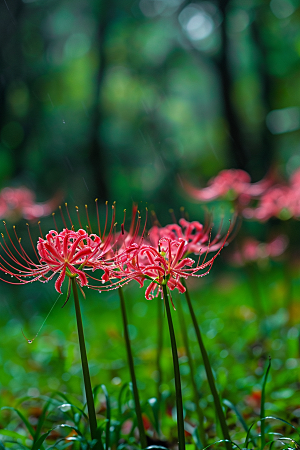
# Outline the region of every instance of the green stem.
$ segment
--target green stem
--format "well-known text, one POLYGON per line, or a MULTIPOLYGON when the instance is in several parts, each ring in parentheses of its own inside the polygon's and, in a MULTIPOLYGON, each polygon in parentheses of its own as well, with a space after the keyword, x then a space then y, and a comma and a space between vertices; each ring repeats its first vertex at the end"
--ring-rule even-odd
POLYGON ((183 415, 183 408, 181 387, 180 374, 178 356, 177 348, 174 329, 171 314, 168 295, 167 290, 167 286, 163 284, 163 292, 166 310, 169 330, 171 343, 173 362, 175 381, 176 401, 177 417, 178 439, 178 450, 184 450, 185 448, 184 420, 183 415))
POLYGON ((161 360, 163 344, 163 307, 162 303, 158 299, 157 305, 158 303, 157 320, 157 352, 156 363, 158 376, 157 379, 157 397, 158 405, 160 405, 161 400, 161 396, 160 387, 162 380, 162 375, 161 360))
MULTIPOLYGON (((184 279, 182 279, 183 284, 186 289, 185 294, 196 335, 202 356, 207 378, 214 401, 218 418, 221 426, 222 432, 224 439, 229 441, 230 437, 224 414, 221 403, 219 395, 215 383, 214 378, 209 360, 204 344, 194 311, 192 305, 188 290, 184 279)), ((232 446, 230 442, 226 442, 226 446, 227 450, 231 450, 232 446)))
MULTIPOLYGON (((71 278, 75 306, 77 325, 78 335, 82 366, 83 375, 86 395, 87 404, 91 435, 92 440, 97 438, 97 425, 96 414, 95 410, 92 390, 89 370, 84 337, 83 326, 78 295, 77 284, 75 278, 71 278)), ((99 442, 95 447, 95 449, 101 449, 99 442)))
POLYGON ((192 384, 193 394, 196 406, 196 410, 198 418, 199 426, 199 433, 202 444, 204 448, 207 444, 206 437, 204 429, 204 415, 199 403, 200 402, 200 398, 198 390, 196 384, 191 352, 190 350, 187 332, 184 316, 181 303, 181 298, 177 303, 177 307, 178 311, 182 334, 184 344, 190 370, 191 384, 192 384))
POLYGON ((267 369, 263 379, 262 389, 261 398, 261 407, 260 411, 261 427, 261 450, 263 450, 265 446, 265 395, 266 385, 269 373, 271 366, 271 359, 269 356, 269 361, 267 369))
POLYGON ((129 368, 131 377, 133 393, 136 414, 137 420, 137 424, 140 436, 140 440, 142 448, 147 448, 147 442, 143 424, 142 415, 138 392, 133 359, 130 343, 129 335, 128 330, 128 324, 126 312, 123 292, 121 286, 118 290, 120 299, 122 316, 123 322, 124 331, 124 335, 127 353, 129 368))

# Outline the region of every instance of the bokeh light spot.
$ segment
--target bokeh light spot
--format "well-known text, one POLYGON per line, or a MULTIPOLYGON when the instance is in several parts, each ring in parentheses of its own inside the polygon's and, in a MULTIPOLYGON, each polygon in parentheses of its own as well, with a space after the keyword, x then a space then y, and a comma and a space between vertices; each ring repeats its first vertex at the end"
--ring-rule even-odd
POLYGON ((300 128, 300 109, 297 107, 291 107, 287 108, 279 109, 269 112, 266 118, 266 123, 268 128, 272 134, 280 134, 297 130, 300 128))
POLYGON ((72 59, 81 57, 85 55, 89 50, 91 46, 91 42, 89 38, 86 34, 82 33, 73 33, 67 40, 65 44, 64 50, 64 54, 68 59, 72 59))
POLYGON ((270 4, 270 8, 273 13, 276 17, 280 19, 284 19, 290 16, 295 10, 295 8, 292 3, 288 0, 271 0, 270 4))
POLYGON ((214 28, 214 22, 210 14, 202 8, 195 5, 191 4, 182 11, 179 16, 179 21, 181 25, 185 31, 188 37, 192 40, 201 40, 206 38, 213 32, 214 28))

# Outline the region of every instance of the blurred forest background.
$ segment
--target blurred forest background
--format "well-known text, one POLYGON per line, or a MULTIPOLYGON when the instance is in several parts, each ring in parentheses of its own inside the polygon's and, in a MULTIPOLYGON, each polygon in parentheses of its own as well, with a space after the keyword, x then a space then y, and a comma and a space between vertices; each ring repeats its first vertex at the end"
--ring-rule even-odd
MULTIPOLYGON (((88 203, 92 219, 96 217, 94 203, 96 196, 103 213, 105 201, 117 203, 117 220, 123 216, 123 207, 130 211, 133 202, 138 202, 144 219, 144 204, 155 211, 162 225, 170 223, 169 209, 173 207, 177 220, 183 205, 193 220, 202 220, 204 208, 183 190, 183 180, 201 188, 223 169, 238 168, 247 171, 255 183, 274 170, 279 180, 287 180, 300 164, 300 0, 222 0, 208 1, 170 0, 0 0, 0 188, 25 186, 35 193, 38 204, 54 199, 50 213, 66 201, 76 222, 75 204, 83 210, 88 203)), ((219 333, 213 365, 223 389, 232 390, 225 371, 225 357, 231 382, 242 392, 237 398, 250 393, 263 374, 265 348, 274 356, 273 367, 289 369, 280 373, 276 381, 290 397, 275 397, 282 400, 281 410, 287 410, 285 399, 292 397, 299 415, 299 384, 299 354, 300 319, 299 246, 299 214, 296 220, 279 220, 278 216, 265 222, 245 221, 237 239, 221 252, 210 275, 194 285, 199 317, 211 349, 216 345, 215 336, 219 333), (242 234, 266 241, 278 232, 289 235, 287 265, 271 261, 272 272, 268 270, 266 247, 258 245, 261 265, 237 271, 221 263, 227 251, 232 252, 242 234)), ((2 385, 17 391, 34 386, 41 387, 49 375, 48 388, 58 389, 62 382, 69 382, 69 391, 80 392, 80 367, 72 353, 77 343, 70 302, 63 311, 56 307, 35 345, 29 346, 21 334, 21 321, 26 336, 36 336, 56 298, 53 283, 16 286, 1 283, 0 317, 4 324, 0 361, 7 361, 2 385)), ((94 345, 91 368, 93 377, 103 368, 112 367, 106 378, 128 380, 125 351, 121 350, 121 316, 116 319, 119 302, 116 292, 100 295, 89 291, 89 301, 83 303, 91 324, 87 329, 87 339, 96 343, 105 341, 109 335, 109 346, 94 345), (102 316, 103 327, 98 326, 102 316)), ((153 355, 155 327, 150 326, 156 314, 155 303, 145 302, 143 291, 133 287, 129 294, 136 354, 149 347, 153 355)), ((28 237, 25 217, 16 225, 26 250, 33 252, 28 237)), ((54 226, 50 215, 41 221, 44 234, 54 226)), ((0 203, 0 218, 9 221, 9 230, 21 217, 2 216, 0 203)), ((140 371, 149 369, 141 355, 140 371)), ((31 226, 35 243, 39 227, 31 226)), ((229 222, 225 219, 222 232, 226 234, 229 222)), ((215 203, 214 222, 220 217, 215 203)), ((56 217, 61 228, 59 212, 56 217)))
POLYGON ((300 13, 298 0, 189 1, 175 0, 134 0, 112 1, 2 0, 0 7, 1 50, 0 55, 0 187, 26 185, 37 193, 37 201, 46 201, 58 191, 64 192, 64 198, 75 205, 93 201, 96 196, 102 202, 116 200, 121 207, 130 207, 132 201, 148 202, 158 213, 187 204, 188 198, 181 187, 180 179, 184 178, 202 187, 223 168, 240 168, 248 171, 254 181, 261 179, 271 167, 277 167, 283 177, 289 176, 300 164, 299 140, 300 118, 300 13))

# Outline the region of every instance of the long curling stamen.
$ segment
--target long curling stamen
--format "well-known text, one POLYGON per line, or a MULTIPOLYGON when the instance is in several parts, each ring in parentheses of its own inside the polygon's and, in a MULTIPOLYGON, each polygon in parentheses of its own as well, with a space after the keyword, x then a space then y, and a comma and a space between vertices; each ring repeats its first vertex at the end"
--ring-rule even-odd
POLYGON ((22 256, 15 246, 11 240, 13 247, 19 256, 25 260, 28 267, 29 268, 31 268, 30 264, 34 264, 30 257, 27 255, 21 244, 21 238, 18 237, 15 226, 13 226, 14 233, 17 241, 19 244, 22 254, 22 256))
POLYGON ((77 215, 80 228, 83 229, 82 224, 80 218, 79 210, 78 206, 75 206, 76 211, 77 215))
POLYGON ((55 213, 53 211, 52 216, 54 223, 55 228, 58 234, 58 229, 55 217, 55 213))
POLYGON ((86 214, 88 223, 89 231, 89 233, 92 233, 92 228, 90 222, 88 211, 88 207, 89 206, 85 205, 86 214))
POLYGON ((38 221, 39 230, 41 238, 44 239, 43 234, 41 228, 41 223, 42 222, 38 221))
POLYGON ((28 231, 29 236, 32 247, 36 256, 37 260, 39 260, 39 258, 36 251, 34 244, 33 246, 33 241, 31 235, 29 225, 27 222, 26 224, 28 231))
MULTIPOLYGON (((6 223, 7 222, 3 221, 4 226, 6 231, 6 233, 13 248, 20 257, 22 258, 22 256, 19 252, 17 248, 15 246, 12 239, 11 238, 9 233, 7 229, 6 223)), ((18 263, 17 259, 14 256, 7 245, 4 238, 4 236, 1 232, 1 235, 5 244, 5 245, 11 256, 10 256, 12 260, 18 263)), ((16 234, 15 226, 13 226, 14 232, 16 234)), ((30 258, 28 256, 28 258, 30 261, 31 262, 30 258)), ((28 262, 27 263, 28 265, 28 262)))
POLYGON ((108 216, 108 202, 107 200, 105 204, 106 206, 106 216, 104 230, 102 237, 102 241, 104 240, 105 236, 106 229, 108 216))
POLYGON ((67 203, 65 203, 65 205, 68 217, 70 222, 71 228, 72 229, 74 227, 70 216, 67 203))
POLYGON ((98 202, 98 198, 95 199, 96 209, 97 218, 98 230, 98 234, 101 239, 101 234, 100 221, 99 217, 98 202))
POLYGON ((146 212, 146 216, 144 226, 141 237, 141 241, 143 240, 146 229, 146 227, 148 216, 148 209, 146 206, 145 210, 146 212))

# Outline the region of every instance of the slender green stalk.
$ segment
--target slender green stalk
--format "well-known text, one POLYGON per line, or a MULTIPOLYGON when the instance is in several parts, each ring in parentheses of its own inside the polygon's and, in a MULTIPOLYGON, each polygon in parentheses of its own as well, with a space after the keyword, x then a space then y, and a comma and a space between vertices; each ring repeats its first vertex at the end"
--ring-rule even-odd
MULTIPOLYGON (((182 281, 186 289, 185 294, 196 335, 202 356, 205 369, 207 377, 211 392, 213 396, 214 402, 216 408, 216 412, 220 423, 222 432, 224 439, 230 441, 230 437, 224 414, 218 392, 215 383, 214 378, 209 360, 204 344, 194 311, 192 305, 188 290, 184 278, 182 281)), ((230 442, 226 442, 226 446, 227 450, 231 450, 232 446, 230 442)))
MULTIPOLYGON (((77 325, 78 335, 82 366, 83 375, 86 395, 88 412, 89 419, 90 425, 91 436, 92 440, 97 438, 97 422, 92 390, 89 370, 84 337, 83 327, 81 314, 78 294, 77 285, 75 278, 71 278, 75 306, 77 325)), ((96 449, 101 449, 99 441, 94 448, 96 449)))
POLYGON ((265 392, 268 376, 271 366, 271 359, 269 356, 269 361, 267 369, 263 379, 262 387, 261 400, 260 416, 261 422, 261 450, 263 450, 265 446, 265 392))
POLYGON ((162 380, 162 375, 161 360, 163 345, 163 307, 162 303, 158 298, 157 324, 157 354, 156 358, 157 374, 158 374, 157 381, 157 397, 158 405, 160 405, 161 400, 161 396, 160 387, 162 380))
POLYGON ((201 442, 204 448, 207 444, 206 437, 204 429, 204 415, 199 403, 200 399, 199 393, 196 385, 195 378, 193 363, 190 349, 185 321, 181 303, 181 299, 177 302, 177 306, 180 322, 182 335, 187 357, 190 370, 191 384, 192 384, 193 394, 196 406, 196 410, 198 418, 199 426, 199 433, 201 442))
POLYGON ((185 448, 184 420, 183 415, 183 408, 181 387, 180 374, 178 356, 177 348, 174 329, 171 314, 168 295, 167 290, 167 286, 163 284, 163 292, 166 310, 171 343, 173 362, 175 381, 176 401, 177 417, 178 439, 178 450, 184 450, 185 448))
POLYGON ((136 414, 137 420, 137 424, 140 436, 140 440, 142 448, 147 448, 147 442, 143 424, 142 415, 138 392, 133 359, 130 343, 129 335, 128 330, 128 324, 126 312, 123 292, 121 286, 118 290, 120 299, 122 316, 124 329, 124 335, 127 353, 129 368, 131 377, 133 393, 136 414))

